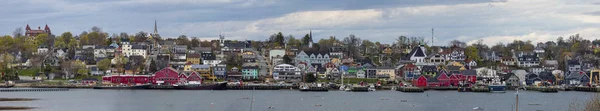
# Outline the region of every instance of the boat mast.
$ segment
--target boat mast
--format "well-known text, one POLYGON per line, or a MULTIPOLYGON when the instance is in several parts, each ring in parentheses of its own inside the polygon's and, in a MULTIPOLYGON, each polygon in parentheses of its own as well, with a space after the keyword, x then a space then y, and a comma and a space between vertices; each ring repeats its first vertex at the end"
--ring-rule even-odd
POLYGON ((251 98, 251 102, 250 111, 253 111, 253 107, 254 95, 255 88, 253 88, 251 98))

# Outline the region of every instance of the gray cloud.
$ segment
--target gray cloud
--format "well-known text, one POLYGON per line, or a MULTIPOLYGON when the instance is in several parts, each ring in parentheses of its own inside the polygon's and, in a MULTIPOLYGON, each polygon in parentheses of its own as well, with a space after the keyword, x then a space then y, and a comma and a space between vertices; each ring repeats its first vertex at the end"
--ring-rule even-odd
POLYGON ((126 32, 131 34, 141 31, 152 32, 154 19, 158 20, 159 30, 162 36, 173 37, 184 34, 190 36, 209 38, 214 38, 221 32, 229 38, 242 39, 265 40, 270 34, 281 32, 299 37, 311 30, 316 38, 325 38, 330 36, 345 37, 352 33, 364 39, 391 43, 390 39, 401 35, 423 37, 428 39, 431 35, 431 28, 435 28, 436 42, 442 43, 456 39, 464 41, 470 41, 483 38, 492 40, 505 37, 535 39, 540 36, 544 36, 543 40, 575 33, 591 38, 600 36, 600 17, 591 15, 600 15, 599 11, 591 12, 599 3, 571 3, 567 1, 554 1, 532 0, 528 1, 496 0, 483 1, 479 0, 378 0, 374 1, 354 0, 208 0, 171 0, 167 1, 157 0, 66 0, 25 0, 21 1, 6 1, 0 5, 3 9, 0 14, 5 16, 0 19, 0 34, 10 34, 16 27, 24 27, 26 23, 34 27, 48 24, 57 35, 68 30, 76 34, 88 30, 93 26, 98 26, 110 33, 126 32))

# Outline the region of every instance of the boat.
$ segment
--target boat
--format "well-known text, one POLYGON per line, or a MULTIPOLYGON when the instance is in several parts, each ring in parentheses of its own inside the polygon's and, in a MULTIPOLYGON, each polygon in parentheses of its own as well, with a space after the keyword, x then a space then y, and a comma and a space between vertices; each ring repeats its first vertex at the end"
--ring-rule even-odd
POLYGON ((146 89, 150 87, 150 84, 144 84, 142 85, 113 85, 115 86, 111 85, 96 86, 92 88, 94 89, 146 89))
POLYGON ((474 107, 473 110, 485 110, 483 108, 479 107, 474 107))
POLYGON ((492 84, 488 86, 488 87, 491 92, 506 92, 506 85, 502 84, 492 84))
POLYGON ((226 88, 227 83, 225 82, 221 82, 219 83, 203 84, 197 83, 193 83, 179 84, 173 85, 174 89, 187 90, 225 90, 226 88))
POLYGON ((300 91, 324 91, 324 92, 328 91, 328 88, 323 86, 324 85, 318 84, 316 85, 318 86, 311 86, 305 85, 301 85, 299 88, 300 91))

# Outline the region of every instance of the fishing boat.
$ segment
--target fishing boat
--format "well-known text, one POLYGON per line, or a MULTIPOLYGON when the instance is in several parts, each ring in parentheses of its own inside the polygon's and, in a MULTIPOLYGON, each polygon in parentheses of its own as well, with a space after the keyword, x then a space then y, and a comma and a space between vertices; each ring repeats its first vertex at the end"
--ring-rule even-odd
POLYGON ((202 84, 198 82, 188 82, 190 83, 180 84, 176 84, 172 86, 176 89, 185 90, 225 90, 226 88, 227 83, 225 82, 216 83, 202 84))
POLYGON ((506 92, 506 85, 502 83, 495 83, 491 84, 487 87, 489 88, 491 92, 506 92))
POLYGON ((322 84, 317 84, 317 86, 301 85, 299 88, 300 91, 321 91, 325 92, 328 91, 328 88, 323 86, 322 84))
POLYGON ((143 84, 141 85, 101 85, 93 87, 93 89, 146 89, 150 87, 150 84, 143 84))

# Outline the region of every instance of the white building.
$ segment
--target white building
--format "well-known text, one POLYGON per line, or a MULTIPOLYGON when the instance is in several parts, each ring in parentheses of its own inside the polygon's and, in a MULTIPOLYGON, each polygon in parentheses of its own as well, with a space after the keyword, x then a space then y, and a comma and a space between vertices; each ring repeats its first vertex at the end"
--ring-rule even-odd
POLYGON ((483 78, 490 79, 501 78, 497 75, 497 71, 486 67, 479 67, 481 68, 477 68, 475 69, 477 73, 477 77, 481 77, 483 78))
POLYGON ((281 65, 276 65, 273 69, 273 77, 275 80, 292 81, 300 81, 302 78, 302 74, 300 69, 299 68, 292 65, 286 64, 279 64, 281 65))
POLYGON ((296 55, 295 62, 297 63, 301 62, 305 62, 309 64, 318 64, 316 63, 323 65, 331 61, 330 56, 329 58, 329 53, 325 52, 313 52, 301 51, 296 55))
POLYGON ((425 51, 426 51, 424 46, 418 46, 420 47, 416 47, 409 53, 410 55, 410 59, 411 61, 415 61, 417 63, 424 63, 426 62, 425 59, 427 56, 425 51))

